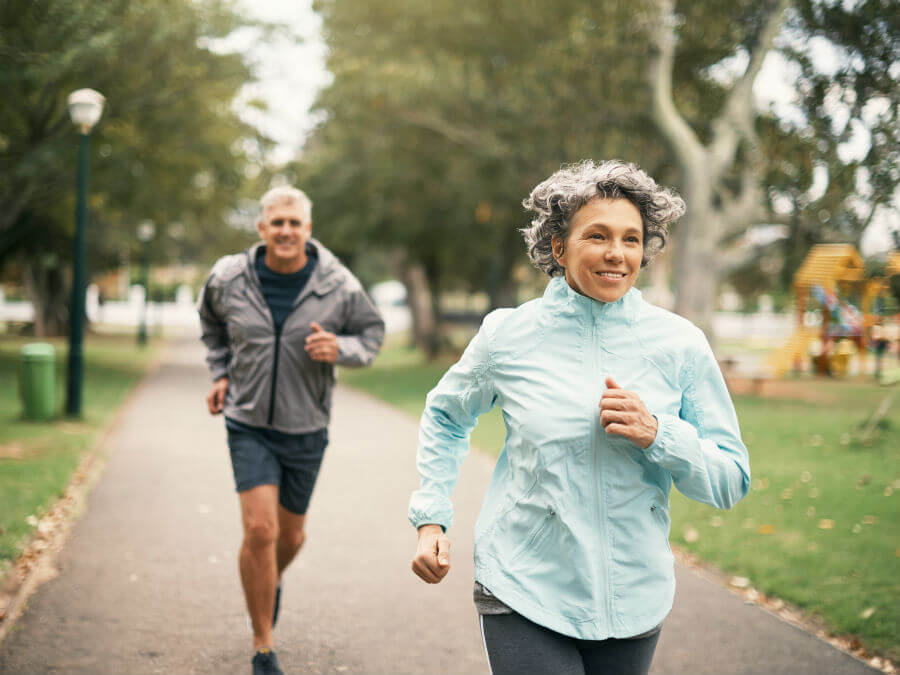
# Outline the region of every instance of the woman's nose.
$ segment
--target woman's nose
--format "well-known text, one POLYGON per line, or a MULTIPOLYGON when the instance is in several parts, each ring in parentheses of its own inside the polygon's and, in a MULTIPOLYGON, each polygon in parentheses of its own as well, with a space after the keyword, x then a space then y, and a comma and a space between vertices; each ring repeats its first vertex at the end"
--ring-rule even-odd
POLYGON ((619 244, 615 242, 611 242, 606 251, 605 256, 607 260, 614 261, 621 261, 624 257, 621 248, 619 244))

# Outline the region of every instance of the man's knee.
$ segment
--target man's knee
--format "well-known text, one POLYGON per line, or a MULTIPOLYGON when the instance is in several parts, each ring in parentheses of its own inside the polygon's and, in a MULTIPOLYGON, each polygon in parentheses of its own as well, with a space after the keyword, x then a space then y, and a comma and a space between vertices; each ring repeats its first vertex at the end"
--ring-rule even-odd
POLYGON ((244 536, 246 544, 252 548, 265 548, 275 544, 279 536, 278 526, 277 521, 264 518, 249 518, 245 523, 245 529, 244 536))
POLYGON ((278 535, 283 546, 290 548, 295 548, 299 550, 302 546, 306 538, 306 533, 304 528, 302 525, 298 528, 283 528, 278 535))

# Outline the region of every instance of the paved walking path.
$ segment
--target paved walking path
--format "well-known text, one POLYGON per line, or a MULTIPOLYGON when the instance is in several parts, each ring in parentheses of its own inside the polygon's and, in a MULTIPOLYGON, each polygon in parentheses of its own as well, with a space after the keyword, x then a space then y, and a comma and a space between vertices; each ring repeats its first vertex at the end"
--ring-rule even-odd
MULTIPOLYGON (((250 638, 234 559, 240 536, 238 503, 234 492, 222 420, 205 414, 203 400, 208 381, 198 343, 172 343, 161 367, 143 383, 106 443, 110 461, 59 559, 60 575, 39 589, 16 627, 0 647, 0 673, 249 673, 250 638)), ((286 575, 282 615, 276 633, 278 655, 288 675, 299 673, 488 673, 472 602, 472 527, 493 466, 490 458, 474 452, 466 461, 455 495, 457 519, 452 531, 453 569, 443 583, 434 587, 419 582, 408 569, 416 538, 405 520, 408 496, 417 484, 414 462, 416 427, 415 420, 368 396, 339 387, 329 446, 310 512, 307 545, 286 575)), ((816 639, 780 621, 686 569, 679 569, 676 608, 664 625, 653 673, 870 674, 876 672, 816 639)))

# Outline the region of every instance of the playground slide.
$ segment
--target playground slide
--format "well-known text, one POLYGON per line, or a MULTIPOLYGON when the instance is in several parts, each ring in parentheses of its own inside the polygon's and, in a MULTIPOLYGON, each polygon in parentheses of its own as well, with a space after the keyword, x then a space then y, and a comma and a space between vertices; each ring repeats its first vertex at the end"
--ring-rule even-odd
POLYGON ((808 351, 810 344, 820 336, 821 327, 817 326, 810 327, 802 326, 797 329, 790 337, 785 345, 779 349, 772 352, 766 362, 773 377, 778 378, 793 368, 795 363, 806 361, 809 357, 808 351))

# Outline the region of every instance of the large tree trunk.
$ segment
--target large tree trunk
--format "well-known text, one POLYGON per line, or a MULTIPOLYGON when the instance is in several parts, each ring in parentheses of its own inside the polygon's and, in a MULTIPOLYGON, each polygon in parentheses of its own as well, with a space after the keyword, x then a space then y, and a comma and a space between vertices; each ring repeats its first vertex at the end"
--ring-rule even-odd
POLYGON ((675 254, 673 264, 675 295, 675 312, 692 320, 712 341, 713 337, 712 324, 718 285, 717 247, 720 236, 708 178, 700 166, 685 177, 683 193, 688 207, 687 215, 676 225, 674 240, 675 254))
POLYGON ((740 231, 757 222, 763 213, 762 194, 760 186, 760 153, 755 124, 756 116, 752 92, 753 84, 781 26, 789 0, 760 0, 768 14, 752 44, 747 69, 733 84, 719 113, 711 122, 712 136, 705 145, 676 107, 673 95, 673 80, 678 24, 674 0, 656 0, 657 12, 651 34, 651 52, 648 62, 647 79, 651 94, 653 121, 670 147, 680 169, 682 189, 688 208, 687 215, 676 225, 673 267, 676 294, 675 311, 685 316, 701 327, 709 338, 713 340, 712 322, 720 275, 719 248, 723 235, 740 231), (727 179, 736 175, 740 178, 738 189, 729 188, 727 179))
POLYGON ((440 330, 436 312, 434 308, 435 302, 430 283, 423 263, 411 262, 407 259, 405 252, 396 252, 393 258, 395 273, 399 276, 407 291, 407 302, 411 315, 411 338, 413 345, 423 350, 429 359, 435 358, 440 347, 440 330))
POLYGON ((58 265, 46 265, 30 256, 19 257, 26 294, 34 308, 34 333, 36 337, 58 336, 65 334, 69 317, 68 294, 69 288, 65 278, 65 270, 58 265))

